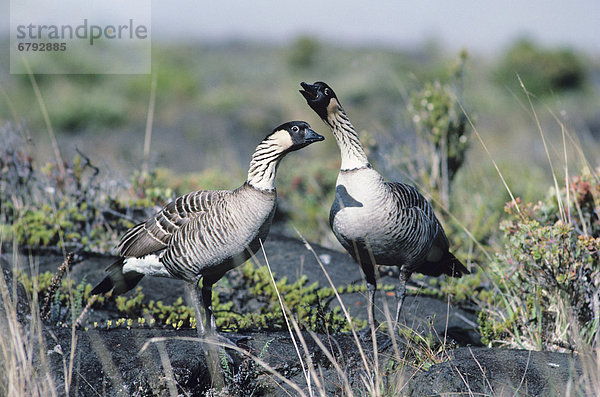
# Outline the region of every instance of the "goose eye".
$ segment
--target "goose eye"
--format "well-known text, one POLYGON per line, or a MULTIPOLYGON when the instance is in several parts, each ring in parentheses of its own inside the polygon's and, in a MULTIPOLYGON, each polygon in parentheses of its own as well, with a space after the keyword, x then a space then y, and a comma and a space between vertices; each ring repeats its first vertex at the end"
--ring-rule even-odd
POLYGON ((299 132, 299 128, 298 126, 294 126, 290 129, 294 132, 299 132))
POLYGON ((331 91, 327 88, 325 88, 324 91, 324 95, 329 96, 330 92, 331 91))

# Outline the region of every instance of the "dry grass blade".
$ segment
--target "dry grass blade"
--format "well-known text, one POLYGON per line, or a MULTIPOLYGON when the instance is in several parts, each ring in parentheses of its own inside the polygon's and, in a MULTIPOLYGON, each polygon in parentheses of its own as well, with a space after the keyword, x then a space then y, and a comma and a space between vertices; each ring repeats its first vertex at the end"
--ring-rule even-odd
POLYGON ((107 347, 102 341, 102 339, 96 331, 90 330, 89 333, 89 338, 91 346, 96 353, 96 355, 102 365, 104 371, 107 375, 113 385, 113 389, 115 390, 124 392, 126 390, 124 382, 119 370, 112 359, 111 354, 107 347))
MULTIPOLYGON (((0 298, 2 302, 0 309, 0 331, 3 335, 0 339, 0 360, 3 369, 0 374, 0 395, 13 396, 31 396, 35 397, 56 396, 57 394, 52 375, 48 369, 43 340, 41 333, 41 323, 35 293, 31 303, 31 320, 29 324, 29 330, 25 330, 19 321, 17 311, 17 296, 14 289, 12 295, 3 274, 0 274, 0 298), (39 362, 34 365, 34 360, 36 345, 39 349, 39 362)), ((0 239, 0 254, 2 248, 0 239)), ((16 253, 14 261, 16 264, 16 253)))
POLYGON ((270 277, 277 295, 287 328, 294 346, 297 356, 298 356, 307 385, 309 391, 309 395, 312 396, 312 384, 310 380, 310 370, 306 368, 295 337, 290 325, 290 322, 286 312, 286 309, 275 282, 267 256, 263 245, 262 240, 259 240, 261 246, 261 250, 265 259, 267 267, 269 271, 270 277))
POLYGON ((460 101, 457 102, 461 109, 472 129, 493 165, 503 184, 508 193, 511 198, 511 201, 519 213, 521 213, 520 208, 510 188, 492 155, 476 127, 460 101))
POLYGON ((564 205, 561 197, 560 190, 556 176, 553 164, 549 151, 545 136, 538 116, 534 106, 533 105, 530 92, 527 90, 523 82, 517 73, 517 77, 522 88, 525 93, 537 127, 540 134, 547 158, 550 168, 554 184, 556 195, 557 202, 559 207, 559 214, 563 222, 566 223, 567 220, 565 216, 564 205))
MULTIPOLYGON (((356 345, 359 351, 363 365, 365 369, 366 373, 371 373, 372 365, 370 364, 366 354, 360 342, 359 338, 353 325, 351 317, 340 296, 335 285, 331 279, 320 259, 312 247, 296 229, 296 231, 307 248, 314 256, 317 262, 321 268, 330 285, 343 312, 346 319, 351 326, 351 331, 356 345)), ((371 376, 368 381, 365 380, 366 387, 371 390, 378 390, 371 376)))
POLYGON ((323 343, 317 335, 313 332, 309 330, 309 333, 317 345, 321 350, 326 357, 334 367, 337 373, 339 378, 343 381, 343 387, 348 396, 352 396, 352 392, 348 378, 339 363, 335 358, 327 347, 323 343))
POLYGON ((27 136, 24 128, 17 111, 13 102, 10 97, 7 93, 5 89, 0 85, 0 92, 4 98, 9 108, 14 121, 21 136, 26 143, 30 141, 27 136))
MULTIPOLYGON (((290 317, 290 321, 294 328, 294 332, 296 333, 305 353, 306 361, 307 361, 306 365, 308 369, 308 376, 306 380, 309 387, 309 393, 311 396, 315 394, 312 390, 312 385, 308 383, 313 379, 316 389, 321 396, 325 397, 326 393, 322 383, 321 382, 321 378, 314 368, 315 368, 314 364, 311 357, 312 355, 304 338, 297 322, 293 317, 290 317)), ((287 310, 287 307, 282 307, 282 310, 287 310)))
POLYGON ((527 373, 527 372, 529 368, 531 357, 531 351, 528 351, 528 353, 526 365, 524 372, 523 370, 523 375, 520 382, 513 395, 514 397, 518 396, 519 391, 523 385, 526 379, 527 373))
POLYGON ((155 71, 152 78, 151 88, 149 101, 145 131, 144 147, 143 156, 142 171, 141 169, 142 178, 146 177, 148 170, 148 166, 152 133, 153 119, 154 118, 156 94, 157 81, 157 77, 158 73, 155 71))
POLYGON ((162 363, 165 373, 165 377, 168 389, 169 395, 173 397, 177 397, 178 393, 172 366, 165 346, 164 342, 157 342, 156 344, 160 359, 162 363))
POLYGON ((34 75, 32 72, 28 62, 24 58, 24 64, 28 74, 31 83, 43 117, 48 131, 56 160, 61 175, 64 179, 66 173, 64 165, 57 141, 54 132, 48 113, 47 109, 40 90, 34 75))

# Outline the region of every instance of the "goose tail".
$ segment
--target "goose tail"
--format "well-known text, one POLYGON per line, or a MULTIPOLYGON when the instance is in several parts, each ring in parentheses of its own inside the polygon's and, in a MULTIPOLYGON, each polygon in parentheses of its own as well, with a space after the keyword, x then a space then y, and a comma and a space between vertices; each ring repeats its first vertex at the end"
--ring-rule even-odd
POLYGON ((125 258, 121 258, 109 266, 106 270, 108 274, 99 284, 95 286, 91 292, 92 295, 96 295, 108 292, 112 290, 114 295, 120 295, 134 288, 144 276, 142 273, 132 272, 122 273, 125 258))
POLYGON ((470 274, 470 272, 462 263, 459 259, 455 257, 452 253, 448 252, 439 262, 425 262, 416 272, 431 276, 439 276, 443 274, 453 277, 461 277, 465 274, 470 274))

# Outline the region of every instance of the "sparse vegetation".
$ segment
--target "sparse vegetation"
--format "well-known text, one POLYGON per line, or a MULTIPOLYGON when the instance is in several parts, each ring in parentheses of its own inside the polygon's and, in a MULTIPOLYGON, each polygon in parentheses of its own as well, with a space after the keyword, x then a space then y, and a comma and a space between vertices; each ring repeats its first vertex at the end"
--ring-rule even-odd
POLYGON ((482 313, 481 325, 486 342, 491 345, 508 343, 514 346, 540 350, 557 350, 576 351, 582 348, 581 344, 592 344, 598 336, 598 292, 600 285, 600 227, 598 215, 600 186, 598 182, 598 172, 587 169, 581 175, 571 178, 567 187, 560 190, 557 195, 555 191, 542 201, 535 203, 523 203, 519 200, 506 205, 507 219, 502 222, 501 229, 504 234, 504 243, 496 274, 503 279, 496 282, 503 292, 494 303, 500 311, 491 311, 496 315, 490 316, 482 313))
MULTIPOLYGON (((49 322, 56 325, 71 325, 74 319, 78 319, 83 308, 90 304, 95 308, 109 309, 116 314, 104 323, 95 322, 91 324, 86 321, 79 325, 96 328, 113 328, 117 326, 149 326, 183 328, 196 328, 196 322, 193 309, 185 304, 182 297, 170 304, 152 300, 146 302, 142 287, 137 287, 133 293, 114 297, 91 296, 92 285, 83 280, 77 286, 71 278, 55 281, 55 273, 45 271, 34 280, 26 274, 20 274, 19 279, 29 294, 44 296, 54 287, 53 297, 48 318, 49 322)), ((259 329, 270 330, 284 329, 285 323, 270 278, 268 270, 265 266, 258 268, 249 261, 232 277, 241 291, 247 291, 247 296, 242 301, 257 300, 261 309, 257 312, 247 310, 243 307, 234 307, 234 302, 228 295, 220 296, 217 290, 213 292, 213 306, 218 328, 225 331, 234 332, 259 329)), ((285 277, 277 282, 277 287, 283 296, 285 305, 296 318, 301 327, 320 333, 331 334, 350 331, 350 327, 338 308, 331 310, 327 308, 327 302, 335 296, 331 288, 319 287, 317 283, 306 285, 306 276, 293 283, 288 283, 285 277)), ((366 291, 365 286, 354 286, 338 287, 338 293, 342 294, 359 290, 366 291)), ((365 323, 355 318, 354 327, 363 328, 365 323)), ((383 290, 391 290, 394 286, 383 286, 383 290)))
POLYGON ((162 189, 153 185, 152 180, 155 174, 143 180, 134 174, 131 189, 134 198, 119 200, 125 186, 102 180, 103 176, 84 154, 78 152, 72 160, 63 164, 64 174, 56 162, 49 162, 41 167, 30 154, 21 140, 13 130, 5 129, 3 133, 6 144, 0 154, 0 178, 2 209, 0 216, 3 225, 0 230, 3 241, 14 241, 20 246, 34 249, 55 248, 69 250, 103 253, 108 252, 114 247, 116 237, 125 230, 133 226, 136 218, 149 215, 155 205, 165 203, 173 194, 171 189, 162 189))
MULTIPOLYGON (((3 124, 0 134, 0 254, 10 245, 25 253, 37 251, 111 253, 120 234, 176 195, 195 189, 231 188, 239 182, 249 156, 245 147, 285 118, 300 118, 303 103, 295 91, 299 72, 314 75, 348 91, 346 107, 352 114, 370 149, 379 153, 377 167, 406 175, 435 201, 458 256, 470 265, 473 275, 459 280, 414 278, 423 287, 419 291, 478 311, 482 339, 487 345, 587 353, 589 375, 583 388, 574 380, 573 390, 595 390, 600 384, 593 376, 597 371, 600 270, 600 172, 586 163, 585 152, 598 147, 592 140, 581 143, 561 116, 575 110, 574 117, 584 119, 597 110, 598 96, 593 88, 581 89, 588 77, 579 54, 566 50, 545 50, 528 41, 515 44, 496 71, 499 80, 472 87, 463 73, 466 59, 450 79, 443 77, 453 60, 431 66, 429 60, 388 51, 338 49, 304 37, 283 51, 257 47, 253 52, 238 43, 231 47, 158 49, 157 130, 162 131, 169 147, 193 148, 192 168, 169 169, 169 152, 158 148, 150 163, 166 163, 147 174, 127 171, 125 177, 116 177, 106 165, 120 155, 135 164, 140 154, 119 146, 110 153, 89 154, 85 149, 64 155, 65 161, 43 159, 47 154, 30 142, 40 140, 41 117, 24 112, 32 98, 27 77, 11 79, 10 107, 0 106, 0 121, 11 119, 15 125, 3 124), (529 152, 542 145, 533 124, 520 124, 514 91, 506 93, 505 86, 519 83, 515 71, 528 91, 542 99, 570 95, 554 117, 555 103, 543 104, 552 110, 539 126, 550 143, 549 158, 563 167, 564 178, 553 181, 554 171, 529 152), (476 108, 482 131, 475 131, 461 109, 465 102, 476 108), (500 165, 497 171, 471 135, 490 145, 490 157, 500 165), (414 128, 415 135, 403 141, 398 140, 414 128), (373 73, 364 73, 366 57, 373 73), (507 191, 524 198, 512 201, 507 191), (411 152, 398 150, 400 146, 415 149, 411 152), (503 187, 498 172, 508 180, 503 187), (21 117, 33 126, 30 132, 21 117)), ((126 133, 139 140, 134 126, 143 125, 149 85, 145 77, 79 77, 73 80, 39 75, 39 84, 45 99, 52 98, 48 111, 65 153, 70 141, 91 128, 106 141, 126 133)), ((85 278, 75 281, 65 276, 50 301, 47 324, 99 330, 119 328, 194 328, 194 313, 182 299, 168 303, 147 299, 141 288, 125 296, 90 298, 91 286, 85 278), (88 322, 80 314, 100 307, 113 311, 110 319, 88 322)), ((314 153, 292 160, 279 171, 280 212, 287 230, 297 229, 310 240, 336 247, 326 222, 338 168, 336 147, 330 138, 314 153)), ((23 272, 17 276, 32 299, 30 328, 19 325, 10 292, 17 287, 0 284, 2 299, 0 326, 4 334, 0 361, 9 363, 0 380, 0 394, 53 395, 58 387, 32 362, 42 323, 38 300, 53 283, 54 273, 43 273, 35 277, 23 272)), ((228 285, 213 292, 213 305, 218 327, 225 331, 285 330, 287 326, 267 268, 248 263, 232 272, 228 285), (251 311, 235 305, 231 291, 245 291, 242 299, 256 302, 251 311)), ((339 362, 327 356, 331 366, 340 365, 338 382, 347 395, 401 395, 404 382, 398 375, 407 367, 423 370, 448 359, 449 346, 440 335, 422 335, 406 327, 396 337, 408 351, 395 355, 381 368, 363 352, 363 372, 352 387, 339 362)), ((295 335, 348 333, 363 328, 365 323, 328 308, 337 295, 366 288, 352 285, 330 287, 308 283, 302 276, 294 282, 279 278, 276 285, 287 313, 299 328, 295 335)), ((259 395, 266 390, 257 378, 261 355, 233 365, 224 354, 220 358, 228 393, 259 395)), ((306 377, 316 385, 320 378, 310 354, 305 354, 306 377)), ((491 71, 474 64, 478 79, 491 71)), ((319 132, 319 120, 309 120, 319 132)), ((68 354, 61 356, 68 369, 68 354)))

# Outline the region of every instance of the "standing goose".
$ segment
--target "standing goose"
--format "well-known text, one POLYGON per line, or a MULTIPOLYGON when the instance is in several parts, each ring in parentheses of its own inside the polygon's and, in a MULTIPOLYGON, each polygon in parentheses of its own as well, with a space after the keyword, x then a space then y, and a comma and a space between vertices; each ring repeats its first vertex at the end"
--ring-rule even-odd
POLYGON ((122 257, 106 269, 109 275, 92 290, 93 295, 113 290, 113 294, 118 295, 130 290, 146 275, 182 279, 195 288, 200 302, 205 311, 206 323, 197 322, 203 332, 217 328, 211 308, 212 287, 226 272, 243 263, 259 249, 261 242, 267 237, 276 207, 275 178, 278 164, 285 155, 324 138, 312 130, 305 121, 292 121, 279 126, 257 146, 250 163, 247 181, 240 187, 234 190, 208 191, 196 191, 179 197, 170 203, 153 217, 128 230, 121 238, 117 247, 122 257), (198 286, 202 278, 202 287, 198 286))
POLYGON ((301 83, 301 93, 309 105, 331 129, 341 152, 341 168, 337 179, 335 198, 331 208, 329 220, 333 232, 341 244, 360 265, 368 282, 368 316, 370 325, 374 326, 374 295, 376 288, 375 265, 394 265, 400 268, 399 285, 396 290, 397 307, 394 327, 398 322, 405 294, 406 283, 413 272, 434 276, 446 275, 457 277, 470 273, 461 262, 450 252, 448 239, 430 204, 414 187, 402 183, 388 182, 371 166, 355 130, 332 89, 322 81, 311 84, 301 83))

